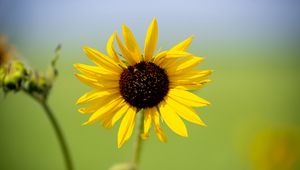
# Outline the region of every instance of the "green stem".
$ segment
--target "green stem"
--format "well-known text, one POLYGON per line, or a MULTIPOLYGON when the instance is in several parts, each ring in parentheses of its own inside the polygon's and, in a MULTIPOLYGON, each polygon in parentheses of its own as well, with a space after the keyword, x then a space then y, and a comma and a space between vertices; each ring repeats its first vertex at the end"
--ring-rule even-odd
POLYGON ((143 139, 142 141, 141 135, 143 131, 143 127, 144 123, 143 125, 144 117, 144 110, 142 110, 140 114, 140 126, 138 130, 137 137, 137 141, 135 145, 133 159, 133 164, 135 168, 135 170, 137 170, 139 165, 141 155, 142 147, 143 139))
POLYGON ((43 108, 46 113, 49 120, 50 121, 53 128, 56 134, 56 136, 60 144, 61 149, 64 156, 65 163, 66 167, 67 170, 71 170, 75 169, 73 167, 72 161, 68 147, 65 139, 61 128, 59 125, 57 120, 54 115, 52 111, 46 102, 47 101, 40 101, 39 103, 41 104, 43 108))
POLYGON ((48 118, 55 132, 57 139, 59 142, 64 158, 65 162, 66 170, 74 170, 72 160, 68 146, 63 134, 62 129, 59 124, 57 120, 52 111, 48 105, 46 101, 47 101, 47 95, 40 95, 36 93, 31 93, 29 92, 25 89, 23 89, 24 92, 38 102, 42 107, 47 115, 48 118))

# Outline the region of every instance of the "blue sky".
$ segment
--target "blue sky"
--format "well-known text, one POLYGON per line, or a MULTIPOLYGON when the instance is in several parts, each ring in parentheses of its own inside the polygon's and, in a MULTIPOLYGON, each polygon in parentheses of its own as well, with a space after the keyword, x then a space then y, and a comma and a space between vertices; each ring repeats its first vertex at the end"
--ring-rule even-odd
POLYGON ((300 1, 292 0, 283 1, 275 0, 213 0, 209 1, 185 0, 168 0, 162 1, 158 0, 144 1, 135 0, 119 1, 114 0, 108 1, 89 0, 83 1, 48 1, 28 0, 24 1, 8 0, 2 0, 0 3, 0 21, 1 25, 0 32, 7 34, 18 43, 22 45, 29 43, 38 44, 53 44, 58 42, 83 44, 93 41, 100 41, 104 43, 113 31, 120 31, 122 23, 126 23, 132 29, 140 43, 142 43, 145 35, 146 30, 153 17, 156 16, 158 20, 160 32, 160 43, 170 45, 169 40, 177 42, 192 34, 203 41, 212 44, 222 42, 226 42, 222 44, 237 43, 234 41, 243 42, 251 41, 258 42, 282 42, 287 44, 299 40, 300 20, 299 21, 300 11, 300 1))

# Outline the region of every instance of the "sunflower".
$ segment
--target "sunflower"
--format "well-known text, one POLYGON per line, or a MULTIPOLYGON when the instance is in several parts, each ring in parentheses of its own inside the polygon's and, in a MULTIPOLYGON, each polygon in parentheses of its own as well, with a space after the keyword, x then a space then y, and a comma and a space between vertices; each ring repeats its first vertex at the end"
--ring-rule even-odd
POLYGON ((187 137, 188 133, 185 125, 181 118, 199 125, 206 126, 193 108, 205 106, 209 105, 209 102, 188 91, 195 90, 210 81, 205 78, 211 74, 211 70, 196 70, 197 65, 203 61, 203 58, 195 56, 186 51, 192 41, 193 37, 188 38, 169 50, 160 52, 155 54, 158 37, 158 26, 155 17, 147 31, 144 48, 144 53, 142 53, 132 33, 128 27, 124 25, 122 27, 122 33, 125 43, 125 45, 115 31, 109 39, 106 47, 108 56, 92 48, 87 47, 83 49, 85 53, 97 66, 92 66, 81 64, 74 65, 82 74, 74 74, 80 81, 92 87, 93 90, 85 94, 78 99, 77 104, 83 105, 78 111, 84 114, 90 114, 89 119, 84 124, 92 124, 96 122, 101 122, 105 128, 110 128, 120 119, 122 119, 118 133, 118 149, 131 137, 135 124, 136 114, 141 110, 144 118, 143 124, 144 128, 141 136, 146 139, 149 135, 149 130, 153 122, 155 132, 161 142, 166 142, 167 138, 161 127, 161 123, 164 122, 173 131, 180 136, 187 137), (117 53, 113 45, 115 40, 119 48, 121 54, 117 53))

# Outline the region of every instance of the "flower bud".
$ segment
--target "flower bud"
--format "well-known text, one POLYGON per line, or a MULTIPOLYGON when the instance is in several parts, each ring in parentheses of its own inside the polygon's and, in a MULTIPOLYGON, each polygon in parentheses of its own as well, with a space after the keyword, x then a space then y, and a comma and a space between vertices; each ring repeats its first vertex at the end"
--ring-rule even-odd
POLYGON ((16 91, 19 90, 21 78, 20 80, 19 76, 10 75, 6 75, 8 76, 5 76, 4 80, 3 80, 5 91, 14 90, 16 91))
POLYGON ((0 88, 2 86, 2 82, 5 76, 5 71, 4 67, 0 67, 0 88))
POLYGON ((21 75, 25 75, 26 74, 26 70, 22 62, 18 60, 14 60, 12 63, 12 66, 15 72, 17 72, 21 75))
POLYGON ((5 92, 11 91, 12 90, 17 91, 21 89, 22 82, 25 78, 27 74, 26 70, 24 66, 20 61, 16 60, 15 60, 10 63, 0 68, 3 70, 1 71, 0 76, 1 83, 5 92))
POLYGON ((37 93, 43 96, 46 95, 49 89, 49 84, 48 86, 47 79, 46 80, 45 76, 38 72, 33 72, 32 74, 31 72, 24 84, 24 89, 30 93, 37 93))

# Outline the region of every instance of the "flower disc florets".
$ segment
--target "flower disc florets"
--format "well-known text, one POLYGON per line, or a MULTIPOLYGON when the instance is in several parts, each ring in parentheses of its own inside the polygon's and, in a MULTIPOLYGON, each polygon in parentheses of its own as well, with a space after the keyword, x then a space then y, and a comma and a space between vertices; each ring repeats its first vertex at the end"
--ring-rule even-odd
POLYGON ((140 108, 148 108, 153 107, 159 104, 164 98, 167 94, 169 90, 169 80, 167 75, 164 70, 155 64, 151 62, 140 62, 140 63, 130 66, 122 72, 119 82, 120 88, 120 92, 126 102, 135 107, 140 108))

